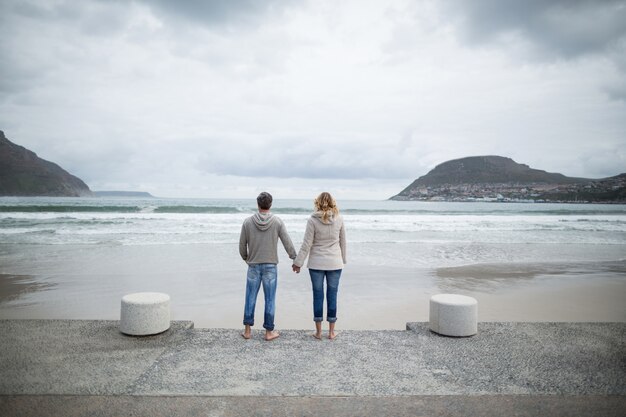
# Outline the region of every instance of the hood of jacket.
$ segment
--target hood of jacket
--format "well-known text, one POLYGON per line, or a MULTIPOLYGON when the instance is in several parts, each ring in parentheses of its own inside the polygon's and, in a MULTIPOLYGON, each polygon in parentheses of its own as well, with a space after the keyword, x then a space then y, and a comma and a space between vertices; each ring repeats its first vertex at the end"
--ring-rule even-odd
POLYGON ((325 222, 323 219, 323 214, 325 214, 321 211, 317 211, 312 214, 313 219, 314 218, 325 225, 333 224, 335 220, 334 216, 331 214, 325 222))
POLYGON ((270 213, 263 213, 257 212, 251 217, 255 225, 259 230, 264 231, 270 228, 274 221, 275 221, 275 217, 270 213))

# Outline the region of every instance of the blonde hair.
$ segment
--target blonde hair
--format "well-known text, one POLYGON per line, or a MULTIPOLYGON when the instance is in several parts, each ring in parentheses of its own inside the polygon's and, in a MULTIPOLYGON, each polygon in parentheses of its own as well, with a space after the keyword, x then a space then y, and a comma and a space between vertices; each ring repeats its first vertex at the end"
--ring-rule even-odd
POLYGON ((322 192, 314 201, 315 210, 321 212, 322 212, 322 221, 326 224, 331 216, 338 216, 339 212, 336 202, 329 192, 322 192))

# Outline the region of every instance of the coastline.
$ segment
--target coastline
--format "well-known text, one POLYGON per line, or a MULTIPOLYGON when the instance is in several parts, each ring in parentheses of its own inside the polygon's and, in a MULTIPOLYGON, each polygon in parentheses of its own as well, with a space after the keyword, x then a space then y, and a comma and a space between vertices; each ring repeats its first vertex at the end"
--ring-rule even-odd
MULTIPOLYGON (((479 303, 479 320, 491 322, 626 322, 626 310, 622 307, 626 295, 626 262, 581 263, 519 263, 475 264, 434 269, 347 265, 341 280, 339 295, 338 329, 366 330, 371 329, 403 329, 407 318, 416 321, 428 321, 429 298, 434 294, 452 292, 476 297, 479 303)), ((167 292, 172 298, 172 316, 175 320, 192 319, 198 328, 241 328, 246 266, 240 265, 235 269, 222 271, 218 278, 205 271, 186 272, 186 285, 181 285, 180 274, 166 272, 162 273, 101 275, 23 276, 11 280, 3 279, 4 285, 0 287, 0 319, 103 319, 114 320, 119 318, 119 301, 125 293, 144 291, 167 292), (96 281, 95 290, 99 297, 80 298, 80 287, 96 281), (221 282, 218 291, 213 283, 216 278, 221 282)), ((313 326, 310 282, 306 271, 295 275, 284 261, 279 266, 276 323, 278 329, 309 328, 313 326)), ((264 302, 261 293, 257 301, 256 318, 261 321, 264 302)))
MULTIPOLYGON (((476 204, 344 201, 341 207, 350 226, 348 258, 339 289, 339 329, 402 329, 407 320, 427 321, 429 296, 450 291, 474 296, 479 302, 480 321, 626 321, 622 300, 626 298, 626 260, 623 253, 626 240, 625 206, 535 205, 520 204, 490 205, 476 204)), ((0 274, 0 319, 118 319, 120 298, 127 293, 150 291, 169 293, 172 300, 173 319, 191 319, 201 328, 241 328, 246 268, 236 249, 242 220, 255 208, 254 200, 76 199, 21 199, 1 202, 8 211, 1 213, 0 274)), ((290 271, 291 263, 280 247, 276 324, 281 329, 312 328, 311 282, 305 269, 299 276, 290 271)), ((275 211, 283 219, 296 246, 301 241, 311 203, 307 200, 277 200, 275 211)), ((262 316, 263 300, 260 294, 257 303, 257 319, 262 316)))

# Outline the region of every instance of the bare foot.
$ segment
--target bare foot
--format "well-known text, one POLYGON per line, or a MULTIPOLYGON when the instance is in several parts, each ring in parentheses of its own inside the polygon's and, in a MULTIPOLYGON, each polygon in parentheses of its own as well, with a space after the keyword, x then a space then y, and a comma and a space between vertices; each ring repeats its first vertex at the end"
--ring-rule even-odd
POLYGON ((331 333, 330 331, 328 337, 330 340, 334 340, 336 338, 337 334, 333 331, 331 333))
POLYGON ((265 336, 265 340, 268 341, 274 340, 280 336, 278 332, 274 331, 270 331, 272 332, 266 332, 265 336))
POLYGON ((315 333, 311 335, 313 336, 313 337, 319 340, 323 339, 322 338, 321 333, 315 333))
POLYGON ((247 340, 251 338, 251 325, 247 325, 247 323, 244 327, 244 331, 241 335, 243 338, 247 340))

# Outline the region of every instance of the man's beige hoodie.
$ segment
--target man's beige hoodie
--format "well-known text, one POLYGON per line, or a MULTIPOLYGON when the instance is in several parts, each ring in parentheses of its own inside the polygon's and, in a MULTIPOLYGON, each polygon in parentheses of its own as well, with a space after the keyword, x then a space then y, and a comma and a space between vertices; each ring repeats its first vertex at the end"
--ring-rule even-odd
POLYGON ((308 255, 308 260, 307 267, 311 269, 326 270, 335 270, 342 269, 344 264, 346 264, 346 243, 344 223, 341 215, 331 216, 325 224, 322 219, 323 217, 321 212, 316 212, 311 215, 308 221, 302 245, 298 254, 294 262, 295 265, 301 267, 308 255))
POLYGON ((242 226, 240 237, 239 248, 240 254, 243 260, 250 264, 256 264, 267 263, 278 264, 277 243, 279 237, 290 259, 294 259, 296 255, 295 249, 291 240, 281 219, 269 213, 257 213, 245 220, 242 226))

